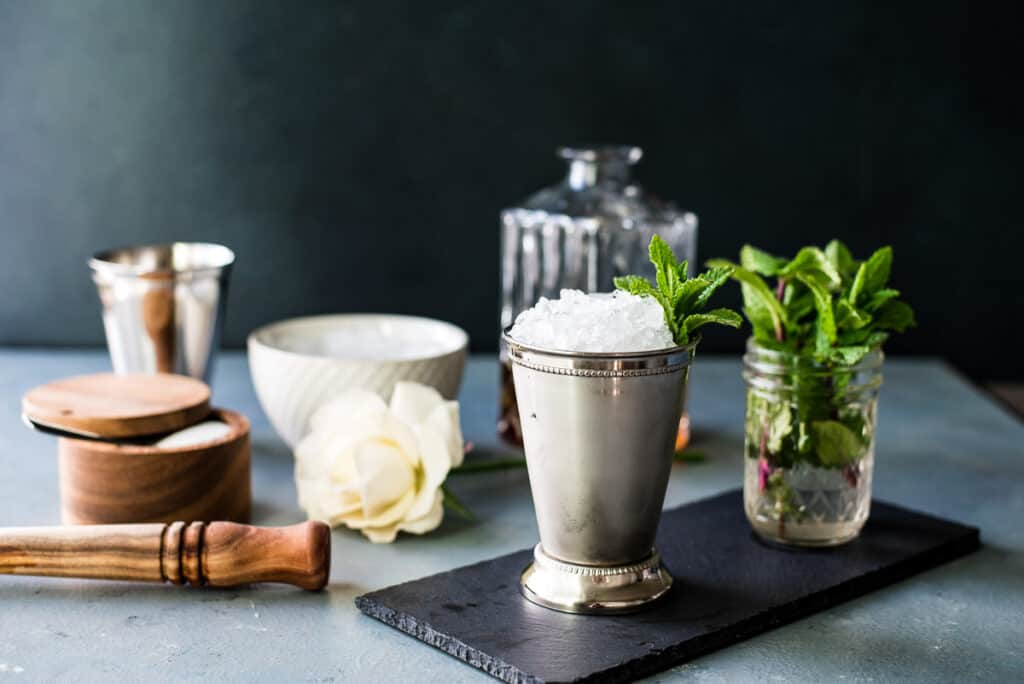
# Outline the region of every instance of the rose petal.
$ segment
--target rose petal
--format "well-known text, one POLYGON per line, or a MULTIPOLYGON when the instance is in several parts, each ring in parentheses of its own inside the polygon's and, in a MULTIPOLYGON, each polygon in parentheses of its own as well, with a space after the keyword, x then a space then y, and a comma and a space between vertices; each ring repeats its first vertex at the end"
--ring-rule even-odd
POLYGON ((390 543, 394 541, 397 535, 399 525, 395 524, 386 527, 364 528, 361 531, 371 542, 379 544, 384 543, 390 543))
POLYGON ((392 444, 377 441, 361 443, 354 451, 354 463, 357 474, 357 484, 361 497, 363 510, 368 518, 377 515, 403 497, 407 492, 415 490, 416 480, 414 471, 400 451, 392 444))
POLYGON ((457 467, 462 464, 464 456, 464 443, 460 425, 459 404, 455 401, 447 401, 434 408, 423 423, 438 431, 446 440, 451 458, 451 467, 457 467))
POLYGON ((425 424, 420 424, 415 430, 418 444, 421 467, 419 474, 418 493, 414 503, 408 512, 407 519, 416 519, 425 515, 429 512, 437 491, 446 478, 451 466, 451 456, 447 442, 439 432, 425 424))
POLYGON ((387 411, 387 405, 376 393, 359 389, 353 389, 345 392, 319 407, 311 416, 307 428, 307 432, 316 432, 357 421, 361 413, 387 411))
POLYGON ((421 422, 440 404, 444 402, 442 395, 434 388, 414 382, 397 382, 390 403, 390 409, 393 414, 409 425, 415 425, 421 422))
MULTIPOLYGON (((309 442, 308 452, 326 451, 337 453, 356 448, 363 443, 372 441, 392 444, 403 454, 410 467, 416 467, 419 462, 414 432, 411 427, 384 409, 375 408, 359 414, 357 421, 341 422, 323 430, 314 432, 307 436, 302 442, 309 442)), ((307 455, 304 450, 303 459, 324 459, 323 454, 307 455)))
POLYGON ((412 520, 406 520, 398 525, 398 529, 415 534, 423 534, 437 528, 441 523, 443 519, 443 493, 439 490, 436 491, 433 503, 429 511, 425 516, 412 520))
POLYGON ((405 518, 416 497, 415 490, 409 489, 401 498, 390 506, 371 516, 366 514, 365 510, 361 509, 356 512, 337 516, 338 521, 353 529, 363 529, 369 527, 381 527, 396 524, 405 518))

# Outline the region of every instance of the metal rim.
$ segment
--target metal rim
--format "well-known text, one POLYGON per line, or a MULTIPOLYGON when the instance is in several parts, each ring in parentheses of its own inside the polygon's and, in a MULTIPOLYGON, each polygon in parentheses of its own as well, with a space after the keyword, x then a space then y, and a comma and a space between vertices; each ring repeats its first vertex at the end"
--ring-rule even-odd
POLYGON ((94 272, 128 276, 140 276, 154 274, 185 274, 222 271, 230 267, 235 262, 235 252, 222 244, 202 242, 173 242, 156 244, 123 246, 98 252, 89 260, 89 266, 94 272), (118 261, 114 258, 119 254, 128 255, 145 251, 166 251, 172 253, 176 248, 200 249, 209 253, 209 261, 193 267, 179 268, 172 265, 156 267, 149 265, 118 261))
POLYGON ((622 145, 607 144, 603 145, 585 145, 563 146, 556 149, 557 157, 571 161, 599 162, 610 161, 620 161, 629 164, 634 164, 642 158, 643 154, 642 148, 631 145, 622 145))
POLYGON ((516 341, 509 333, 511 326, 503 332, 502 340, 506 345, 509 360, 514 364, 542 372, 587 377, 627 377, 653 375, 680 371, 690 365, 701 338, 697 336, 690 344, 658 350, 635 352, 576 352, 541 348, 516 341))
POLYGON ((649 556, 637 563, 625 566, 585 566, 567 563, 549 557, 538 543, 534 550, 534 561, 524 569, 520 581, 521 594, 529 601, 545 608, 572 614, 622 614, 641 610, 664 596, 673 585, 673 578, 666 569, 657 550, 653 550, 649 556))

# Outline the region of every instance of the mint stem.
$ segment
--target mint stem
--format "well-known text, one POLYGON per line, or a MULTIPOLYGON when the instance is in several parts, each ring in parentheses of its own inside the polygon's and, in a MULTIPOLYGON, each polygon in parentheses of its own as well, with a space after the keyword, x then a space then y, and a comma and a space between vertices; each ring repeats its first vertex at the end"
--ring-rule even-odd
MULTIPOLYGON (((780 277, 777 281, 776 294, 778 301, 782 302, 785 292, 786 282, 785 278, 780 277)), ((780 323, 776 324, 775 332, 777 341, 782 342, 784 339, 784 334, 780 323)))

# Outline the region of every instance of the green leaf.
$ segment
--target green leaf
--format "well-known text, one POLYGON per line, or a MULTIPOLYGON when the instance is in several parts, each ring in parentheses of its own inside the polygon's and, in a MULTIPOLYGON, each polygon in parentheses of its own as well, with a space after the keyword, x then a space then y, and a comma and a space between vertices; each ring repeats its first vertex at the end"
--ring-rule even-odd
POLYGON ((881 306, 874 316, 874 327, 885 330, 894 330, 898 332, 902 332, 909 327, 915 326, 916 322, 913 311, 910 306, 901 301, 895 300, 890 300, 881 306))
POLYGON ((823 356, 827 354, 829 349, 836 341, 836 330, 832 299, 831 295, 825 283, 812 273, 799 272, 796 276, 798 280, 808 287, 812 293, 817 313, 817 319, 815 323, 815 344, 814 351, 817 356, 823 356))
POLYGON ((785 301, 788 317, 791 323, 798 321, 805 316, 813 311, 815 307, 813 295, 810 290, 804 287, 799 288, 799 294, 794 294, 798 289, 792 286, 787 288, 787 301, 785 301))
POLYGON ((863 296, 869 296, 885 287, 890 275, 893 253, 891 247, 883 247, 878 250, 866 261, 861 264, 856 273, 848 298, 851 304, 856 306, 863 296))
POLYGON ((871 329, 875 326, 874 325, 857 330, 847 331, 837 335, 837 347, 848 346, 865 346, 873 349, 881 345, 888 338, 888 333, 883 332, 871 329))
POLYGON ((889 334, 885 332, 871 332, 864 341, 865 346, 873 349, 881 346, 888 338, 889 334))
MULTIPOLYGON (((633 275, 616 278, 614 282, 617 288, 636 295, 654 297, 662 307, 666 324, 676 344, 685 345, 690 341, 686 322, 687 317, 700 313, 714 291, 728 279, 731 268, 712 269, 693 278, 687 278, 688 265, 686 261, 678 262, 669 245, 659 235, 653 235, 649 247, 649 254, 656 273, 655 285, 641 277, 633 275)), ((715 322, 726 321, 730 325, 739 320, 739 315, 720 308, 704 322, 715 322)), ((693 322, 693 329, 702 324, 696 318, 693 322)))
POLYGON ((854 308, 846 299, 838 299, 835 304, 836 326, 842 329, 860 329, 870 324, 872 319, 871 315, 854 308))
POLYGON ((677 264, 676 272, 681 282, 685 282, 689 277, 688 273, 689 267, 688 260, 684 259, 677 264))
POLYGON ((750 245, 744 245, 740 251, 740 263, 742 267, 748 270, 756 272, 764 276, 773 276, 777 274, 782 267, 786 264, 786 260, 782 258, 774 256, 750 245))
POLYGON ((810 271, 817 271, 824 275, 827 280, 829 288, 838 288, 841 282, 841 277, 838 270, 820 249, 816 247, 803 247, 791 261, 778 271, 778 277, 789 278, 810 271))
POLYGON ((763 279, 756 273, 725 260, 717 259, 708 262, 708 266, 714 268, 731 267, 731 277, 741 283, 747 317, 754 328, 755 336, 759 339, 780 339, 788 322, 786 311, 763 279))
POLYGON ((900 292, 897 290, 889 288, 885 288, 871 294, 869 301, 864 305, 864 309, 869 312, 874 312, 886 302, 899 296, 900 292))
POLYGON ((707 288, 708 284, 704 281, 702 276, 698 276, 682 283, 679 288, 678 296, 673 309, 677 318, 684 317, 687 313, 696 309, 696 301, 707 288))
POLYGON ((656 282, 659 290, 674 304, 677 298, 676 294, 681 282, 678 269, 678 262, 669 245, 656 233, 652 238, 649 247, 649 257, 656 270, 656 282))
POLYGON ((838 346, 829 350, 828 355, 826 360, 830 363, 838 365, 851 366, 859 362, 871 351, 871 347, 866 345, 861 345, 857 346, 838 346))
POLYGON ((457 515, 469 521, 476 521, 477 517, 470 509, 463 504, 445 484, 441 484, 441 488, 443 497, 443 505, 451 510, 457 515))
POLYGON ((654 288, 647 279, 636 275, 628 275, 626 276, 616 277, 613 282, 616 288, 627 292, 631 294, 642 296, 653 294, 654 288))
POLYGON ((683 321, 683 327, 686 335, 689 336, 698 328, 709 323, 714 323, 729 326, 735 328, 739 328, 742 324, 742 318, 734 311, 724 308, 720 308, 705 313, 693 314, 686 317, 683 321))
POLYGON ((866 278, 863 290, 865 293, 872 294, 885 287, 889 280, 893 258, 893 251, 891 247, 886 246, 879 249, 865 262, 866 270, 866 278))
POLYGON ((838 272, 843 276, 847 276, 853 273, 856 267, 856 264, 849 250, 841 241, 834 239, 828 243, 824 251, 826 256, 838 272))
POLYGON ((730 277, 732 273, 732 269, 728 267, 717 267, 704 272, 698 278, 705 283, 705 286, 693 303, 690 310, 698 310, 704 307, 714 292, 718 290, 730 277))
POLYGON ((842 423, 835 420, 811 421, 810 431, 815 443, 816 452, 821 463, 827 467, 839 467, 855 463, 862 457, 865 447, 859 436, 842 423))
POLYGON ((766 445, 768 451, 773 454, 777 454, 782 448, 783 441, 792 431, 793 426, 791 409, 788 402, 772 402, 768 408, 769 415, 768 434, 766 445))

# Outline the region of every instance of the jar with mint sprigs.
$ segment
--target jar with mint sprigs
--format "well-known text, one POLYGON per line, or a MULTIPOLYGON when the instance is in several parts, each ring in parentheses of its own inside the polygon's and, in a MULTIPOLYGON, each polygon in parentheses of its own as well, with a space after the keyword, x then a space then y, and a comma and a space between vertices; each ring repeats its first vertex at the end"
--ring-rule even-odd
POLYGON ((842 243, 834 240, 824 248, 804 247, 791 259, 781 258, 750 246, 742 247, 739 264, 713 259, 708 265, 733 267, 731 277, 741 284, 745 315, 753 330, 742 362, 746 386, 744 505, 747 516, 756 534, 772 542, 804 546, 834 546, 856 538, 869 516, 879 389, 882 383, 883 345, 892 332, 901 332, 915 324, 913 311, 889 285, 893 253, 889 246, 877 250, 865 261, 856 261, 842 243))

